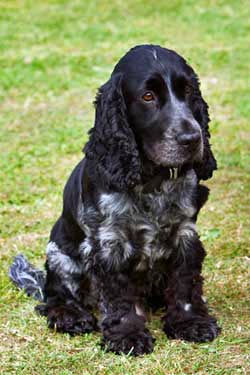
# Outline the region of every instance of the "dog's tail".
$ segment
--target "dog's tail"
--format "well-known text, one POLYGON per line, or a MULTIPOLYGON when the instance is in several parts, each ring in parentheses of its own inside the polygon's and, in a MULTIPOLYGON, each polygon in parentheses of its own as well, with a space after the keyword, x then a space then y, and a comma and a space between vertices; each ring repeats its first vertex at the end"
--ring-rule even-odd
POLYGON ((32 297, 40 301, 44 301, 44 296, 43 292, 45 283, 45 274, 43 271, 39 270, 32 266, 22 254, 18 254, 14 259, 14 261, 9 270, 9 277, 18 288, 24 289, 27 295, 32 297))

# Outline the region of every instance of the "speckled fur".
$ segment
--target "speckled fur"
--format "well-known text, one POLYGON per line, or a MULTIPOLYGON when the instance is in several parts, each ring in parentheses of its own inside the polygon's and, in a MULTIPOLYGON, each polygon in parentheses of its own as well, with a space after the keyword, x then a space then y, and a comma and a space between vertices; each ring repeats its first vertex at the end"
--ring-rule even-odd
POLYGON ((203 278, 201 274, 205 251, 196 231, 195 225, 198 213, 208 198, 209 190, 199 182, 210 178, 217 166, 209 142, 208 116, 207 105, 201 95, 198 79, 191 67, 175 52, 156 46, 145 45, 134 48, 117 64, 109 81, 100 88, 95 102, 96 110, 95 126, 91 129, 89 140, 85 147, 86 156, 73 171, 64 190, 63 213, 53 227, 47 250, 45 294, 44 304, 37 307, 41 314, 47 316, 48 326, 73 335, 100 329, 103 336, 102 345, 115 353, 130 353, 137 355, 152 352, 154 339, 146 326, 148 310, 164 306, 163 328, 168 337, 198 342, 214 340, 220 330, 215 319, 209 315, 202 289, 203 278), (149 106, 134 97, 137 88, 153 86, 158 102, 149 106), (192 146, 178 142, 176 135, 189 134, 190 130, 199 135, 199 142, 192 146), (174 167, 178 178, 171 179, 170 167, 174 167), (93 313, 96 307, 100 312, 99 324, 93 313), (189 82, 190 90, 186 93, 185 82, 189 82), (145 69, 142 75, 142 65, 145 69))
POLYGON ((107 268, 112 271, 120 271, 130 258, 136 255, 138 261, 136 265, 136 269, 148 271, 154 267, 155 261, 162 259, 168 259, 173 252, 177 254, 181 249, 179 246, 180 241, 184 242, 189 240, 191 236, 196 235, 195 229, 195 225, 192 219, 196 211, 196 205, 194 201, 197 187, 197 178, 194 171, 190 170, 187 175, 182 177, 177 180, 170 180, 166 181, 162 184, 161 191, 149 194, 143 194, 142 189, 139 185, 130 195, 121 193, 105 193, 100 195, 96 214, 100 212, 102 216, 101 222, 91 230, 91 223, 88 225, 89 217, 89 212, 88 207, 80 212, 78 219, 87 230, 88 235, 80 246, 88 248, 87 257, 91 263, 91 255, 96 256, 95 247, 98 246, 100 250, 98 255, 107 268), (86 245, 91 243, 91 237, 93 240, 92 250, 86 245))

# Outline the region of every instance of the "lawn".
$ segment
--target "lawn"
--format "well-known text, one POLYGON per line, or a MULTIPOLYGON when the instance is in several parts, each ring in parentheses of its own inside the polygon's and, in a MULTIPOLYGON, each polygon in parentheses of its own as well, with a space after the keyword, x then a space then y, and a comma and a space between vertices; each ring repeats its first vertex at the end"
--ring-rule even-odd
POLYGON ((250 374, 250 244, 250 203, 250 76, 249 72, 250 50, 250 1, 220 0, 195 1, 161 0, 66 1, 50 0, 2 0, 0 4, 0 187, 0 231, 1 262, 0 275, 1 300, 0 333, 1 374, 95 375, 122 374, 127 375, 250 374), (213 312, 218 317, 223 330, 219 338, 212 343, 194 344, 167 339, 161 329, 159 317, 153 317, 149 325, 156 339, 155 351, 150 355, 136 358, 105 353, 99 348, 100 334, 92 334, 72 338, 47 329, 45 319, 36 315, 34 311, 35 302, 16 289, 8 280, 8 268, 16 254, 22 252, 37 266, 42 267, 50 229, 60 212, 63 186, 71 170, 82 156, 81 150, 94 117, 92 102, 97 88, 107 80, 114 64, 130 47, 146 42, 158 44, 174 49, 185 57, 200 75, 203 94, 210 106, 212 142, 219 169, 207 184, 211 189, 210 199, 199 218, 198 227, 207 249, 207 256, 204 267, 205 291, 213 312))

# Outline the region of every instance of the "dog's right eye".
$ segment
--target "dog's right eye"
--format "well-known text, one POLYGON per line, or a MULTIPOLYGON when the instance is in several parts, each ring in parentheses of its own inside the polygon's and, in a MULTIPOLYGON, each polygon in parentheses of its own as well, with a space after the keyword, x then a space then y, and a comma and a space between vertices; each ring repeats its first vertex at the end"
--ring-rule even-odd
POLYGON ((149 102, 155 100, 155 98, 153 94, 151 93, 153 92, 146 92, 142 97, 143 100, 147 102, 149 102))

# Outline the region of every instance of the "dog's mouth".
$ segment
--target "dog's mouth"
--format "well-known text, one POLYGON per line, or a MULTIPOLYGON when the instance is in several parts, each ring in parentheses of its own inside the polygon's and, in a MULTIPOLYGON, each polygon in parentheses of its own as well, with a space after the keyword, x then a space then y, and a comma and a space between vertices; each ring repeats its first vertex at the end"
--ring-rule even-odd
POLYGON ((198 162, 202 160, 203 152, 203 146, 202 142, 193 147, 186 145, 181 145, 181 146, 174 142, 169 143, 163 142, 162 142, 152 144, 148 143, 144 143, 143 148, 147 158, 156 165, 165 167, 170 168, 179 168, 186 164, 189 164, 194 162, 198 162))

